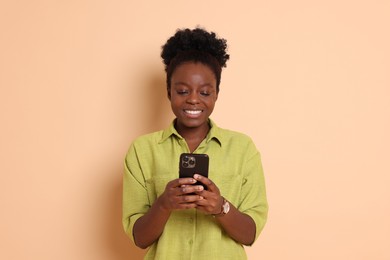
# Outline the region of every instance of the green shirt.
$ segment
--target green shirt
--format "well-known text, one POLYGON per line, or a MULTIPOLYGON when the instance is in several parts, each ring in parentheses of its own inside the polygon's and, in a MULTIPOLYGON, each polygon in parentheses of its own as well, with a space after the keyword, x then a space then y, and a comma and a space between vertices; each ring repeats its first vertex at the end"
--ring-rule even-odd
MULTIPOLYGON (((219 128, 210 120, 211 129, 194 153, 207 153, 210 159, 209 170, 209 178, 214 181, 223 196, 239 210, 253 218, 256 225, 256 239, 266 223, 268 209, 263 172, 259 153, 251 139, 246 135, 236 132, 219 128)), ((169 128, 139 137, 132 143, 126 156, 123 184, 123 226, 128 236, 134 241, 133 234, 133 227, 136 220, 145 214, 157 198, 164 192, 166 184, 172 180, 178 178, 179 166, 179 157, 181 153, 188 153, 189 149, 183 137, 179 135, 172 122, 169 128)), ((214 218, 194 209, 173 211, 172 212, 159 239, 148 250, 145 259, 225 259, 247 259, 243 246, 232 239, 223 231, 214 218)))

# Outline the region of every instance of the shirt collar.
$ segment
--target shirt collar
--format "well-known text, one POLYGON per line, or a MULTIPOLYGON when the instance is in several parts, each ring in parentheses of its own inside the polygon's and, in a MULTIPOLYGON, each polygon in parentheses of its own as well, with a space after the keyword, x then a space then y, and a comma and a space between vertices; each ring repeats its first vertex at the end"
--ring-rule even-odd
MULTIPOLYGON (((223 142, 223 137, 221 134, 220 128, 217 126, 213 120, 209 119, 210 129, 205 139, 206 143, 208 143, 212 140, 215 140, 221 147, 223 142)), ((175 120, 173 120, 169 127, 164 130, 161 138, 159 142, 159 143, 163 143, 164 142, 172 136, 174 136, 179 139, 184 139, 177 131, 174 126, 176 118, 175 120)))

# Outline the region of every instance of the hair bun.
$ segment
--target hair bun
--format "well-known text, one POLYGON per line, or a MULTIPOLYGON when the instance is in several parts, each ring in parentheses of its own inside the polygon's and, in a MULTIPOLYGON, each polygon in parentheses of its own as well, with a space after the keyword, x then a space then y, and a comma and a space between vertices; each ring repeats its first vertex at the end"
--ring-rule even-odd
POLYGON ((166 44, 162 46, 162 51, 161 56, 166 67, 170 64, 171 60, 180 52, 193 51, 205 52, 210 54, 212 56, 217 60, 221 67, 226 67, 226 63, 229 58, 229 54, 226 53, 227 45, 226 40, 222 38, 218 38, 214 32, 209 32, 204 29, 198 27, 192 30, 190 29, 178 29, 174 35, 167 40, 166 44))

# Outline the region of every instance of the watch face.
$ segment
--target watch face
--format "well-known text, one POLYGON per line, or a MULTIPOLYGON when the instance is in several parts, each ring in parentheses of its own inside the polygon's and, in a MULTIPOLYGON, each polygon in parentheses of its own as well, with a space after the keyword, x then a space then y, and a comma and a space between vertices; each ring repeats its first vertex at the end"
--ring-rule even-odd
POLYGON ((223 213, 226 214, 229 212, 230 208, 230 206, 229 202, 225 201, 225 202, 223 206, 223 213))

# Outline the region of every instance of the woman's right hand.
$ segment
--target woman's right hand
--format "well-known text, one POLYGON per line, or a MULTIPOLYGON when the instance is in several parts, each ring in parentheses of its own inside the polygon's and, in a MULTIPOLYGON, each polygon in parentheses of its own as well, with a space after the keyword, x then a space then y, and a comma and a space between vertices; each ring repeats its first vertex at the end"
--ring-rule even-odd
POLYGON ((176 210, 188 209, 197 207, 196 201, 204 200, 202 196, 196 194, 194 193, 204 190, 203 186, 199 185, 192 185, 197 181, 192 178, 179 178, 169 182, 166 186, 164 191, 158 199, 160 204, 160 208, 165 211, 170 212, 176 210))
POLYGON ((203 196, 195 194, 195 192, 203 191, 203 186, 199 185, 193 185, 196 181, 192 178, 180 178, 171 181, 167 184, 164 191, 157 199, 146 214, 145 214, 136 221, 134 225, 133 234, 136 245, 142 248, 146 248, 153 244, 159 237, 162 233, 165 225, 169 218, 171 212, 175 210, 195 208, 197 206, 196 201, 203 200, 203 196))

